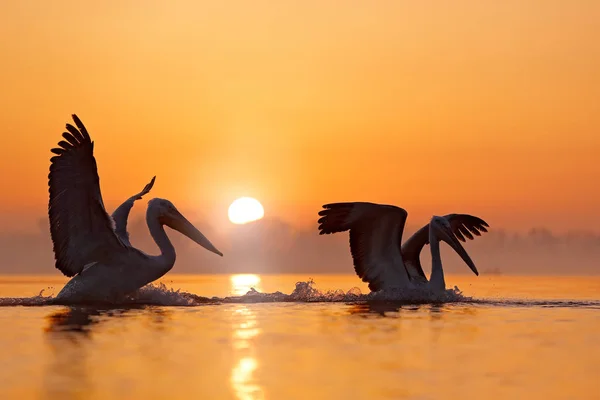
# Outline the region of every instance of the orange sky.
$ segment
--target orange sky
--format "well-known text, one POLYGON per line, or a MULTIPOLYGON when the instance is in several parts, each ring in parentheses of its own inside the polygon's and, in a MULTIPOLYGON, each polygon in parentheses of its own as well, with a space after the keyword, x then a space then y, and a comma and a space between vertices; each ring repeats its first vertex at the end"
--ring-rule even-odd
POLYGON ((227 206, 234 198, 245 195, 261 199, 268 214, 305 227, 315 223, 316 212, 324 202, 360 200, 398 204, 409 211, 409 223, 424 223, 433 213, 466 212, 479 215, 494 225, 518 230, 541 225, 557 230, 584 229, 600 230, 600 172, 600 23, 600 1, 480 1, 203 1, 150 2, 142 1, 22 1, 0 2, 0 120, 4 150, 0 162, 1 211, 5 229, 35 227, 35 219, 45 215, 50 148, 56 144, 73 111, 81 117, 95 141, 104 199, 110 209, 137 191, 156 173, 158 179, 152 195, 168 198, 181 208, 217 220, 225 219, 227 206))

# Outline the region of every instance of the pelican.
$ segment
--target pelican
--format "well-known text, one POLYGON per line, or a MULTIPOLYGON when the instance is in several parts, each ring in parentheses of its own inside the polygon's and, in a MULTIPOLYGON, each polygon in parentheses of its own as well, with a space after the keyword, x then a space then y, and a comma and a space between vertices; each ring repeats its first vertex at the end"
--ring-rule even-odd
POLYGON ((118 300, 166 274, 174 265, 176 258, 175 250, 164 229, 165 225, 180 232, 213 253, 223 255, 208 239, 185 218, 170 201, 158 198, 149 201, 146 216, 149 231, 160 250, 159 256, 149 255, 131 246, 126 229, 127 217, 134 202, 150 191, 154 183, 154 179, 139 193, 123 203, 113 214, 114 219, 108 215, 105 209, 100 189, 96 162, 93 153, 94 145, 84 125, 76 115, 72 115, 75 125, 66 124, 67 131, 62 135, 66 141, 60 141, 57 148, 50 149, 56 155, 52 157, 49 176, 49 211, 50 229, 56 263, 55 267, 65 275, 72 278, 57 295, 56 302, 101 302, 118 300))
POLYGON ((429 223, 420 229, 401 246, 401 240, 408 213, 403 209, 396 206, 362 202, 325 204, 319 214, 319 234, 331 234, 349 230, 351 252, 356 273, 363 281, 368 283, 371 291, 425 286, 437 292, 446 290, 439 247, 439 240, 448 243, 461 257, 474 273, 479 275, 475 265, 458 240, 465 242, 465 236, 470 239, 474 239, 473 235, 480 236, 489 225, 480 218, 465 214, 451 214, 443 217, 434 216, 429 223), (419 258, 422 249, 429 242, 432 256, 432 271, 429 282, 422 269, 419 258))

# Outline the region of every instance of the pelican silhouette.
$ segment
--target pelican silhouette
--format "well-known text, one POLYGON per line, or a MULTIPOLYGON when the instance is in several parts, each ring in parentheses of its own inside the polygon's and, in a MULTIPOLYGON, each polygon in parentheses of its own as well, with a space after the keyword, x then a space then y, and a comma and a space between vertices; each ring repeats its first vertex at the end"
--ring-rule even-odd
POLYGON ((93 152, 94 145, 84 125, 76 115, 72 115, 76 127, 66 123, 67 132, 62 133, 65 140, 59 142, 58 147, 50 150, 56 155, 52 157, 49 176, 49 211, 50 229, 56 263, 55 267, 71 279, 58 294, 55 301, 60 303, 89 302, 109 302, 116 301, 164 275, 173 268, 176 258, 175 250, 164 229, 165 225, 180 232, 208 250, 221 256, 221 252, 167 200, 156 198, 149 201, 146 216, 147 223, 150 233, 160 250, 160 256, 149 255, 131 246, 126 229, 127 217, 134 202, 150 191, 154 183, 154 177, 143 191, 129 199, 114 212, 115 220, 107 214, 101 195, 96 162, 93 152))
POLYGON ((480 218, 465 214, 451 214, 444 217, 434 216, 429 223, 420 229, 401 246, 402 236, 408 213, 403 209, 396 206, 362 202, 325 204, 319 213, 321 217, 318 221, 320 234, 331 234, 349 230, 351 252, 356 273, 363 281, 368 283, 372 291, 412 287, 425 285, 436 291, 445 290, 445 284, 439 248, 439 240, 447 242, 461 257, 477 276, 478 272, 473 262, 458 240, 465 242, 465 236, 470 239, 474 238, 472 234, 479 236, 486 231, 487 223, 480 218), (419 258, 422 249, 427 243, 431 243, 432 263, 432 273, 429 282, 422 269, 419 258))

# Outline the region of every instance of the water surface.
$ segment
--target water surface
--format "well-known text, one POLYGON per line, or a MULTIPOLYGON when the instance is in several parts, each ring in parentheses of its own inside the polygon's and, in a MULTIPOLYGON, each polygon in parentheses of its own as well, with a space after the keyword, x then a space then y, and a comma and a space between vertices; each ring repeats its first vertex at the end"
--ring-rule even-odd
MULTIPOLYGON (((0 399, 93 399, 170 398, 251 399, 439 399, 451 397, 465 399, 599 399, 600 277, 546 277, 466 276, 447 276, 447 284, 460 287, 465 300, 442 304, 403 305, 398 303, 354 301, 223 302, 179 307, 178 293, 158 288, 151 293, 162 306, 141 304, 107 309, 55 306, 9 306, 6 300, 0 310, 2 351, 0 355, 0 399)), ((208 298, 244 295, 252 286, 258 291, 292 293, 296 283, 312 277, 318 290, 368 293, 366 286, 353 275, 254 275, 170 276, 161 281, 168 287, 208 298)), ((43 297, 57 293, 66 280, 60 277, 5 277, 0 277, 0 298, 33 298, 44 288, 43 297)))

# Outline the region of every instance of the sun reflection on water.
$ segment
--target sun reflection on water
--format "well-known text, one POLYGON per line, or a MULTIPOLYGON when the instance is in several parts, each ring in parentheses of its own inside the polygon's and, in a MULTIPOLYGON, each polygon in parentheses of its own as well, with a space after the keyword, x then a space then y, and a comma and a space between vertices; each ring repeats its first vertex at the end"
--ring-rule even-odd
POLYGON ((243 400, 247 400, 264 399, 264 394, 262 388, 253 381, 253 373, 257 367, 257 361, 251 357, 247 357, 239 360, 238 364, 233 368, 231 378, 231 383, 234 391, 238 399, 243 400))
MULTIPOLYGON (((233 324, 233 341, 234 355, 238 359, 231 371, 230 381, 232 389, 236 397, 241 400, 247 400, 264 399, 264 391, 257 381, 254 375, 259 366, 254 341, 261 331, 254 311, 245 305, 239 305, 234 309, 232 318, 233 324)), ((260 290, 260 276, 252 274, 231 275, 231 290, 236 295, 242 295, 246 293, 253 287, 257 290, 260 290)))
POLYGON ((261 279, 259 275, 253 274, 236 274, 230 276, 232 294, 237 296, 245 294, 253 288, 258 291, 262 291, 261 284, 261 279))

